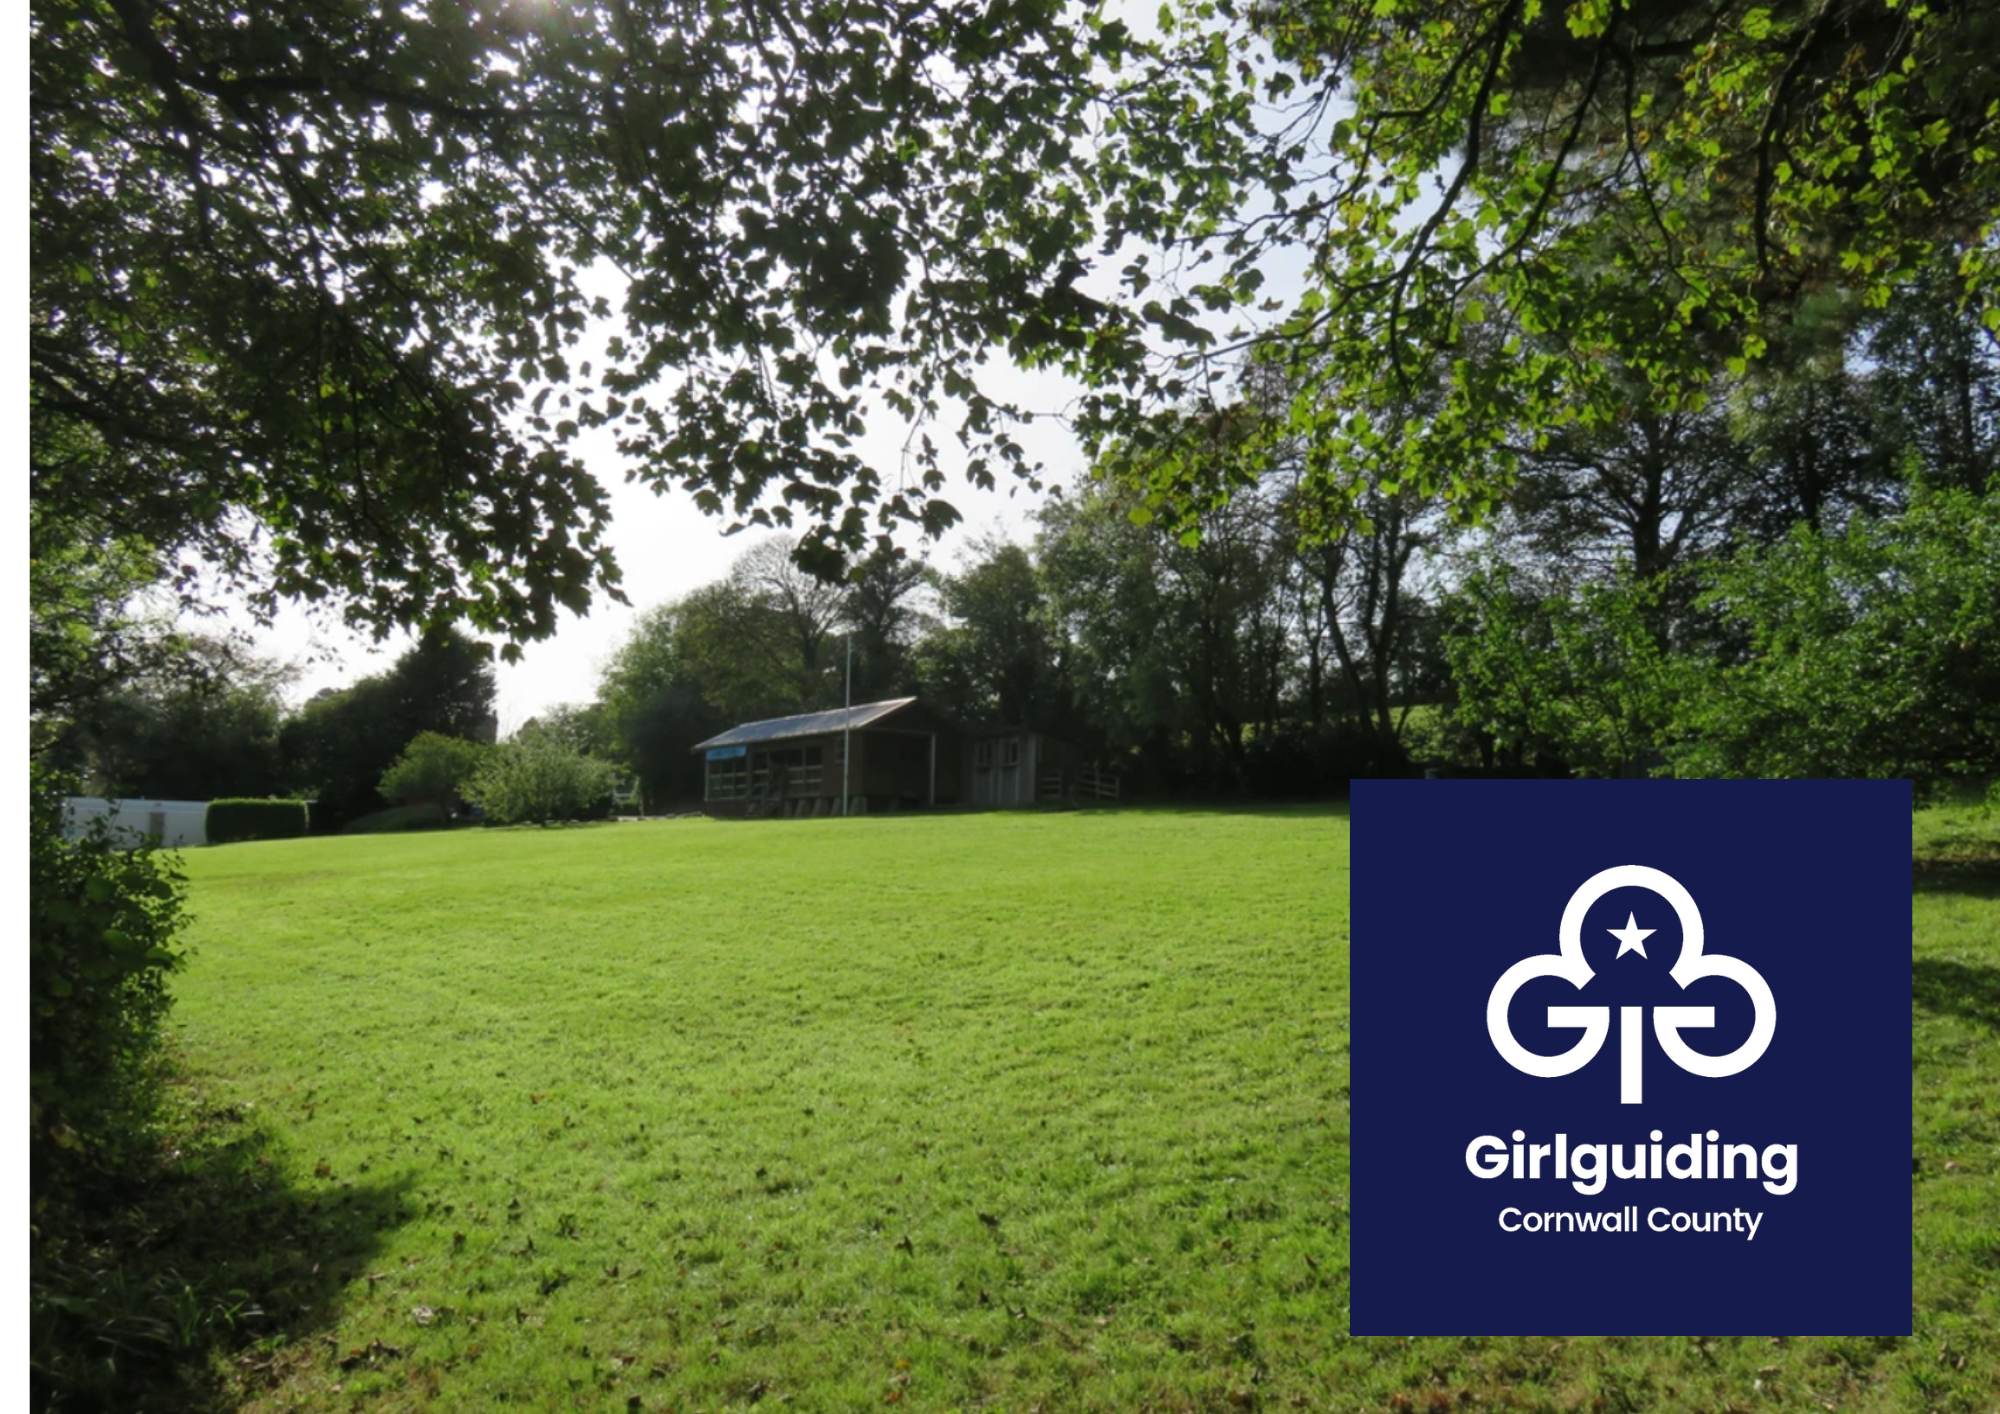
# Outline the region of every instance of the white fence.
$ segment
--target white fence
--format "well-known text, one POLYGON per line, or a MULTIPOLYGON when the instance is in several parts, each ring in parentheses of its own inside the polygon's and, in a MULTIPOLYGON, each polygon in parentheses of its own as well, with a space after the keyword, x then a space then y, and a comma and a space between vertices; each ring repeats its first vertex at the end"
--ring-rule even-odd
POLYGON ((1101 802, 1117 803, 1120 798, 1120 777, 1092 767, 1086 767, 1078 774, 1076 787, 1079 800, 1089 799, 1101 802))
POLYGON ((1069 798, 1078 803, 1085 801, 1117 804, 1120 798, 1120 778, 1095 767, 1084 767, 1071 778, 1066 778, 1061 771, 1045 772, 1038 779, 1038 798, 1045 801, 1069 798))
POLYGON ((188 847, 206 845, 205 820, 208 805, 207 801, 124 800, 115 802, 95 797, 68 797, 64 831, 69 838, 81 837, 99 818, 108 818, 111 835, 120 843, 133 847, 149 836, 166 847, 188 847))

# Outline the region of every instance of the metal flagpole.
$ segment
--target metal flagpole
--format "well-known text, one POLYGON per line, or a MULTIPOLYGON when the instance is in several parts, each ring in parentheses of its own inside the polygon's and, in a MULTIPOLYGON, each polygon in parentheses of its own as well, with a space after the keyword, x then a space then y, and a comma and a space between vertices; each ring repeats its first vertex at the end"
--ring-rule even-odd
POLYGON ((843 725, 843 789, 841 813, 844 817, 851 810, 850 778, 851 760, 852 659, 852 629, 847 636, 846 657, 845 709, 843 725))

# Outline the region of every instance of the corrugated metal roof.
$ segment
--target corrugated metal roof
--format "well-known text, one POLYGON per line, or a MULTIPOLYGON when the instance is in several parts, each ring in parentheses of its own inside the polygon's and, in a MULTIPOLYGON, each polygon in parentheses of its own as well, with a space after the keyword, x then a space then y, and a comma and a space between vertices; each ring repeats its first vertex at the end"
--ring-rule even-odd
POLYGON ((886 701, 746 723, 697 744, 692 750, 699 751, 722 746, 769 742, 870 726, 915 703, 917 698, 908 697, 886 701))

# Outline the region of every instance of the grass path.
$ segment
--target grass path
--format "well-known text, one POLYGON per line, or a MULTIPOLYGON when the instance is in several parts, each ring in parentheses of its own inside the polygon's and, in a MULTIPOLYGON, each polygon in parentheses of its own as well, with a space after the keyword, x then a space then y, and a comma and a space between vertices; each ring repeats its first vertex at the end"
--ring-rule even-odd
POLYGON ((209 1119, 242 1134, 235 1153, 260 1176, 262 1244, 232 1253, 246 1345, 220 1369, 227 1396, 256 1409, 1041 1409, 1819 1408, 1992 1410, 2000 1401, 2000 1200, 1996 1028, 2000 1028, 2000 898, 1978 875, 1917 893, 1918 1337, 1901 1340, 1350 1340, 1346 1338, 1346 820, 1338 812, 1124 812, 726 825, 694 822, 233 846, 189 855, 196 959, 177 985, 176 1035, 209 1119))

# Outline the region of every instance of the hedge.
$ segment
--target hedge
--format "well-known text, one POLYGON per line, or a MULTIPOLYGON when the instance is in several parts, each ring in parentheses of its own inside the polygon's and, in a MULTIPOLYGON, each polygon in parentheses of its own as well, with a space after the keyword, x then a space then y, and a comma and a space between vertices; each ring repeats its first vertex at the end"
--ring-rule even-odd
POLYGON ((210 802, 205 817, 206 839, 212 844, 248 841, 299 838, 308 832, 308 803, 302 800, 264 799, 220 799, 210 802))

